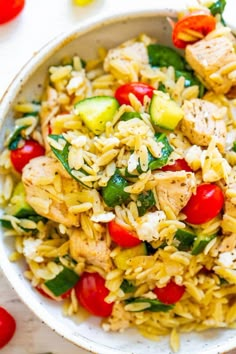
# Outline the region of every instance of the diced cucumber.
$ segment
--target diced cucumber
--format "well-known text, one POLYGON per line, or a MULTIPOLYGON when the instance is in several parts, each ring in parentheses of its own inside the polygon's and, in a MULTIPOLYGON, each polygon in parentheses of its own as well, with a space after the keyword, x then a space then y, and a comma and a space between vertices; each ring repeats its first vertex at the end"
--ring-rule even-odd
POLYGON ((20 218, 32 216, 37 215, 37 214, 31 206, 27 203, 26 199, 26 195, 24 186, 22 182, 19 182, 16 186, 13 193, 12 197, 7 207, 6 208, 6 214, 9 214, 20 218))
POLYGON ((174 130, 180 121, 183 117, 184 114, 182 109, 178 105, 175 101, 171 100, 169 94, 161 92, 162 91, 155 91, 155 93, 152 98, 151 101, 150 106, 150 110, 149 108, 151 120, 154 126, 157 126, 166 129, 170 130, 174 130))
POLYGON ((196 235, 192 230, 186 229, 178 229, 176 233, 175 234, 174 238, 178 240, 179 242, 178 247, 177 245, 178 250, 183 251, 188 251, 192 246, 196 237, 196 235))
POLYGON ((203 235, 199 234, 195 239, 192 250, 192 255, 197 255, 201 253, 205 248, 210 241, 216 237, 216 235, 215 234, 211 235, 203 235))
POLYGON ((114 259, 114 262, 117 267, 118 268, 122 270, 126 270, 128 267, 127 261, 132 258, 137 256, 146 255, 147 255, 147 249, 145 243, 142 243, 138 245, 131 248, 124 249, 120 251, 114 259))
POLYGON ((79 276, 72 270, 66 267, 64 267, 62 271, 58 274, 57 274, 55 278, 48 280, 44 283, 47 287, 55 296, 59 296, 65 293, 72 288, 73 288, 79 279, 79 276))
POLYGON ((126 202, 130 199, 130 194, 124 191, 124 188, 129 185, 125 178, 122 177, 118 171, 116 171, 114 175, 110 178, 106 186, 102 190, 102 196, 104 200, 104 201, 109 207, 113 207, 117 205, 120 205, 126 202))
POLYGON ((108 96, 95 96, 93 97, 87 98, 81 101, 76 104, 74 110, 75 110, 75 114, 79 116, 83 121, 87 128, 91 130, 95 135, 99 135, 105 131, 106 123, 112 120, 115 114, 119 107, 119 103, 114 97, 108 96))

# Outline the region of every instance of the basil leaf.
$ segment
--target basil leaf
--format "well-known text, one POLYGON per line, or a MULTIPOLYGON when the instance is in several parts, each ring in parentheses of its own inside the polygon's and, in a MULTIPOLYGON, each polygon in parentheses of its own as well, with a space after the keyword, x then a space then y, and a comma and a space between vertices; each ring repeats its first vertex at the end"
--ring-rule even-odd
POLYGON ((126 279, 124 279, 120 287, 123 291, 125 293, 130 293, 135 291, 136 287, 130 282, 126 279))

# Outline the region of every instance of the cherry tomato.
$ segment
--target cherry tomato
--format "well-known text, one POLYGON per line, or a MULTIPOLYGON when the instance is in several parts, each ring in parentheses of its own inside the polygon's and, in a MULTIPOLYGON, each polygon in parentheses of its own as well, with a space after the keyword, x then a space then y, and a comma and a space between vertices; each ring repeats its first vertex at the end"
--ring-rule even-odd
POLYGON ((205 183, 198 186, 195 194, 193 194, 187 204, 181 211, 187 216, 186 221, 192 224, 200 224, 208 222, 219 214, 224 204, 224 196, 222 190, 217 185, 209 183, 205 183))
POLYGON ((173 304, 179 301, 183 295, 185 291, 185 287, 182 285, 178 285, 172 280, 170 280, 170 281, 165 287, 161 288, 156 287, 153 291, 157 296, 160 301, 166 304, 173 304))
POLYGON ((2 307, 0 307, 0 349, 2 348, 10 341, 14 334, 16 329, 16 322, 12 315, 2 307))
POLYGON ((0 0, 0 24, 2 24, 9 21, 18 15, 22 10, 24 6, 25 2, 25 0, 0 0))
POLYGON ((183 170, 187 172, 192 172, 192 170, 188 164, 187 163, 185 159, 178 159, 176 160, 175 160, 174 164, 168 165, 163 166, 161 169, 163 171, 173 171, 171 172, 181 171, 183 170))
POLYGON ((216 26, 216 19, 210 14, 201 11, 197 12, 194 12, 180 19, 174 26, 172 37, 173 44, 178 48, 180 48, 184 49, 188 44, 192 44, 197 41, 200 39, 198 39, 191 41, 185 41, 180 38, 182 33, 185 34, 191 34, 191 30, 197 32, 205 37, 208 33, 214 30, 216 26), (187 32, 190 31, 190 33, 187 32))
POLYGON ((43 146, 42 146, 37 142, 31 139, 25 141, 23 146, 14 150, 10 150, 10 155, 11 161, 16 171, 17 171, 22 174, 22 170, 27 163, 32 159, 36 157, 41 156, 45 154, 45 150, 43 146))
POLYGON ((135 233, 128 230, 123 227, 117 223, 113 220, 108 223, 108 230, 112 240, 120 246, 126 248, 133 247, 141 243, 141 240, 139 240, 135 233))
POLYGON ((121 105, 123 104, 130 105, 129 94, 131 93, 135 95, 138 100, 142 103, 143 103, 145 95, 152 99, 154 88, 148 85, 148 84, 137 82, 131 82, 133 83, 128 83, 121 86, 117 89, 115 93, 115 97, 121 105))
POLYGON ((97 273, 92 273, 84 272, 75 286, 76 295, 80 303, 87 311, 96 316, 105 317, 109 316, 112 313, 113 303, 106 303, 105 300, 106 296, 109 294, 109 290, 105 286, 105 280, 97 273))
POLYGON ((69 298, 71 294, 73 288, 70 289, 63 294, 59 296, 54 298, 54 297, 51 296, 47 293, 39 286, 39 285, 35 287, 38 292, 45 297, 51 300, 59 300, 57 301, 64 299, 69 298))

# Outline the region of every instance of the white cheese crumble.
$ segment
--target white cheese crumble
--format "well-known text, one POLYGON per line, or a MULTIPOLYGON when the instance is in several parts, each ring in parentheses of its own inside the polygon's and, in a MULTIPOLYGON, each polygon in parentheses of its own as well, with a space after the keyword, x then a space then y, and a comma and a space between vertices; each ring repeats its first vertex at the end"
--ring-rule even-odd
POLYGON ((235 250, 228 252, 224 252, 220 254, 219 258, 219 262, 222 266, 232 268, 230 267, 236 266, 235 261, 236 263, 236 250, 235 250))
POLYGON ((162 211, 158 211, 151 213, 152 212, 147 213, 143 216, 138 219, 136 231, 140 240, 151 242, 159 239, 159 234, 158 227, 160 222, 166 220, 166 216, 164 212, 162 211))
POLYGON ((102 223, 106 223, 114 219, 115 218, 115 214, 111 212, 106 212, 108 213, 97 214, 99 215, 94 215, 91 217, 91 221, 98 223, 100 222, 102 223))
POLYGON ((31 237, 29 238, 24 240, 23 243, 23 253, 26 258, 33 260, 36 262, 41 262, 43 261, 43 257, 39 256, 37 250, 38 247, 42 244, 42 240, 38 239, 35 239, 31 237))

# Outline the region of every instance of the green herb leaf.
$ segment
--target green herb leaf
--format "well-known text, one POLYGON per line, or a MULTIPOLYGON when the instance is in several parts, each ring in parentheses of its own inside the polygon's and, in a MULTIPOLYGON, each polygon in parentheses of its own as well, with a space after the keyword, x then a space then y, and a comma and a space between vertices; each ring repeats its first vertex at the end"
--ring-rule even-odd
MULTIPOLYGON (((79 182, 83 185, 87 187, 91 187, 91 184, 87 184, 83 182, 73 174, 73 170, 70 167, 68 161, 69 150, 71 145, 62 135, 51 134, 49 137, 57 142, 61 139, 65 141, 65 145, 63 149, 61 150, 56 149, 55 147, 50 144, 51 148, 53 152, 57 158, 61 163, 65 169, 70 175, 73 178, 79 182)), ((81 169, 79 171, 86 176, 87 174, 86 172, 81 169)))
POLYGON ((125 293, 131 293, 135 291, 136 287, 130 282, 126 279, 124 279, 120 287, 123 291, 125 293))
POLYGON ((15 129, 9 138, 8 145, 8 149, 11 150, 16 150, 20 141, 22 138, 21 134, 22 130, 26 129, 29 126, 27 125, 23 126, 17 127, 15 129))
POLYGON ((102 196, 104 200, 104 201, 109 207, 113 207, 117 205, 120 205, 129 201, 130 197, 130 194, 124 191, 124 188, 129 185, 125 178, 121 176, 118 170, 115 173, 109 180, 106 187, 102 188, 102 196))
POLYGON ((151 207, 155 205, 156 202, 155 201, 154 195, 151 189, 147 191, 142 192, 144 193, 139 194, 138 198, 137 199, 137 205, 139 216, 143 216, 151 207))
POLYGON ((147 48, 150 66, 163 67, 167 67, 172 66, 176 69, 178 70, 182 70, 186 69, 186 62, 185 60, 178 52, 171 48, 163 45, 157 44, 151 44, 147 46, 147 48))
POLYGON ((181 76, 185 78, 185 82, 184 86, 187 87, 193 86, 196 85, 199 87, 199 95, 197 95, 201 98, 204 94, 205 93, 205 89, 204 85, 201 82, 194 74, 195 73, 184 71, 176 70, 175 73, 175 77, 177 81, 181 76))
POLYGON ((63 294, 75 286, 79 279, 79 276, 72 270, 68 268, 64 267, 62 271, 54 278, 50 280, 45 281, 45 285, 55 296, 59 296, 63 294))
POLYGON ((125 301, 126 304, 134 304, 138 303, 149 304, 149 307, 144 310, 133 310, 132 312, 148 311, 153 312, 167 312, 172 309, 173 309, 174 305, 168 305, 163 303, 158 300, 154 299, 151 299, 139 297, 137 298, 132 298, 125 301))

